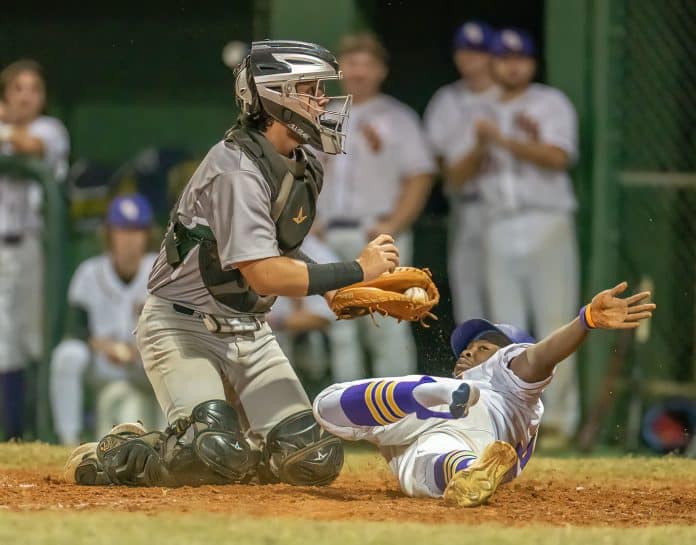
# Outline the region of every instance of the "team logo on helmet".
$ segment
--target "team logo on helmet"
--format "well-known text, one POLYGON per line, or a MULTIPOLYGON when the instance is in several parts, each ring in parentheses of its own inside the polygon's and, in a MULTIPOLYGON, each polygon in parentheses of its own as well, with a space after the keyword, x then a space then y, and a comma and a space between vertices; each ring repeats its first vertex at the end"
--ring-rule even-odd
POLYGON ((519 34, 511 30, 503 30, 501 36, 501 40, 504 45, 508 48, 514 51, 518 51, 522 50, 523 46, 522 40, 519 34))
POLYGON ((139 211, 138 207, 135 202, 129 199, 125 199, 120 202, 119 208, 122 215, 129 221, 134 222, 138 219, 139 215, 139 211))
POLYGON ((483 30, 478 24, 472 23, 467 23, 464 27, 463 31, 465 36, 468 41, 475 44, 479 44, 483 42, 484 36, 483 30))

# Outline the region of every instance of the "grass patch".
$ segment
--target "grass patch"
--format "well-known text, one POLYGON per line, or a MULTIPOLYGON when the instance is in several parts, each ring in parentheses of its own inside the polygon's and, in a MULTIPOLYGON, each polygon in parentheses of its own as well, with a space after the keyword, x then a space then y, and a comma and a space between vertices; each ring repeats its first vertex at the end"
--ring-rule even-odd
POLYGON ((437 526, 409 523, 327 522, 241 518, 210 514, 180 515, 161 514, 150 516, 138 513, 53 513, 34 514, 0 514, 0 543, 30 545, 73 545, 98 543, 102 545, 151 545, 156 542, 171 545, 185 545, 225 543, 302 545, 307 544, 356 545, 422 543, 430 545, 474 544, 499 545, 517 545, 531 543, 538 545, 577 545, 589 543, 600 545, 664 545, 696 543, 696 528, 670 526, 635 529, 591 528, 561 528, 537 527, 513 528, 496 525, 469 527, 446 524, 437 526))
POLYGON ((33 468, 50 468, 61 469, 65 463, 72 448, 63 447, 39 442, 7 442, 5 443, 0 443, 0 468, 32 469, 33 468))
MULTIPOLYGON (((554 458, 534 455, 520 479, 542 480, 546 479, 579 481, 588 478, 605 481, 678 479, 683 482, 696 482, 696 460, 673 456, 655 457, 634 457, 630 456, 601 458, 554 458)), ((36 468, 61 470, 71 449, 37 442, 29 443, 0 443, 0 468, 12 468, 29 469, 36 468)), ((346 450, 346 459, 343 471, 350 474, 365 474, 389 471, 385 461, 376 450, 369 446, 359 445, 349 445, 346 450)))

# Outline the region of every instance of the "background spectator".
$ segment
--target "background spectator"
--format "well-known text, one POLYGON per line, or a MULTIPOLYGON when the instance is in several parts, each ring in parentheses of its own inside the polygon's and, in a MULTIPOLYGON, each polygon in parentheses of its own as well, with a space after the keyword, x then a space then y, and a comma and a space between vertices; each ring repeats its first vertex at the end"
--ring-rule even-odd
MULTIPOLYGON (((268 314, 267 319, 283 351, 299 375, 309 393, 319 385, 326 376, 331 364, 328 340, 328 335, 335 324, 335 316, 321 295, 302 298, 279 297, 268 314)), ((339 261, 334 252, 323 242, 311 233, 305 239, 301 248, 304 253, 319 263, 329 263, 339 261)))
MULTIPOLYGON (((325 180, 318 207, 319 221, 323 225, 325 241, 343 259, 354 259, 367 241, 381 233, 388 233, 395 237, 402 265, 410 265, 413 251, 411 227, 421 212, 429 193, 435 168, 417 116, 411 108, 380 91, 383 82, 387 75, 387 51, 371 33, 346 36, 339 49, 339 62, 345 78, 341 82, 345 92, 353 95, 353 104, 347 126, 348 134, 346 154, 326 158, 325 180)), ((337 323, 331 333, 334 377, 338 382, 364 377, 363 349, 359 334, 363 335, 373 363, 373 373, 377 376, 408 374, 416 369, 416 352, 409 325, 378 317, 379 328, 368 318, 337 323)))
POLYGON ((450 204, 450 221, 448 229, 448 272, 455 322, 460 323, 468 318, 488 316, 487 309, 483 257, 484 207, 480 193, 481 163, 485 154, 485 146, 476 136, 474 128, 478 119, 491 119, 493 105, 499 94, 490 71, 491 58, 489 50, 495 32, 487 23, 472 21, 463 24, 454 35, 454 61, 461 78, 438 89, 428 105, 424 118, 428 138, 437 157, 444 181, 444 188, 450 204))
POLYGON ((144 371, 134 340, 133 331, 147 294, 147 279, 156 255, 147 251, 150 240, 153 212, 145 198, 138 194, 114 199, 110 205, 106 222, 108 250, 104 254, 88 259, 79 266, 71 280, 68 297, 69 307, 65 330, 65 338, 54 351, 51 363, 50 387, 55 429, 62 444, 75 444, 79 442, 83 426, 83 406, 86 372, 91 365, 88 382, 96 389, 96 437, 102 437, 114 424, 142 420, 146 426, 162 429, 164 420, 144 371))
MULTIPOLYGON (((41 243, 41 216, 42 190, 38 184, 0 174, 0 398, 2 402, 0 409, 5 438, 18 438, 23 435, 24 421, 25 369, 29 360, 39 358, 42 350, 42 335, 43 265, 41 243)), ((54 118, 42 115, 46 101, 46 86, 40 65, 33 60, 19 60, 5 67, 0 74, 0 87, 3 105, 0 109, 0 154, 31 156, 42 160, 59 181, 66 175, 69 149, 68 133, 62 123, 54 118)))
MULTIPOLYGON (((488 150, 488 162, 481 161, 484 176, 480 187, 486 201, 488 221, 486 240, 488 290, 492 320, 517 325, 541 338, 562 325, 578 309, 579 273, 574 218, 576 200, 567 170, 577 158, 577 121, 574 107, 560 90, 532 82, 536 69, 535 46, 528 32, 504 28, 494 38, 492 46, 494 77, 501 88, 501 95, 495 109, 495 121, 479 120, 476 125, 477 137, 488 150)), ((568 441, 574 432, 579 418, 578 385, 574 360, 558 367, 553 383, 545 392, 544 400, 547 407, 544 431, 546 443, 568 441)))

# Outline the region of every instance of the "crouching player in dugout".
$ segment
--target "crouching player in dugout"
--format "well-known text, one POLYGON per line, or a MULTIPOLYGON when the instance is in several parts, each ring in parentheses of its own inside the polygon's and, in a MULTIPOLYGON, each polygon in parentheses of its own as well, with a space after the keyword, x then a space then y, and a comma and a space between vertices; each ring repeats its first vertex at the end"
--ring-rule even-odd
POLYGON ((459 506, 475 506, 485 503, 500 485, 518 475, 530 459, 543 413, 541 393, 551 381, 556 365, 575 352, 584 341, 589 329, 632 329, 651 316, 656 305, 643 302, 651 295, 647 291, 624 298, 618 297, 628 286, 623 282, 613 288, 602 291, 580 310, 579 316, 537 343, 528 334, 513 326, 474 319, 463 322, 452 332, 451 343, 456 360, 452 379, 418 375, 395 378, 371 379, 332 385, 319 394, 314 403, 314 416, 326 430, 346 440, 366 440, 376 445, 397 477, 404 493, 410 496, 443 497, 448 503, 459 506))

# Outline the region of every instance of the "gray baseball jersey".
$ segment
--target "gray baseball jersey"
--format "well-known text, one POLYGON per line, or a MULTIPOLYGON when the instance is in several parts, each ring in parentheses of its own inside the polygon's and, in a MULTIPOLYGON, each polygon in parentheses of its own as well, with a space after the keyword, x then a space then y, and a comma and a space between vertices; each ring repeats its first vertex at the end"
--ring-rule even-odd
MULTIPOLYGON (((188 229, 203 224, 211 229, 217 241, 220 262, 224 270, 234 269, 241 262, 272 257, 280 255, 276 234, 276 227, 271 215, 272 198, 270 189, 257 166, 239 149, 232 149, 221 142, 212 148, 192 177, 184 190, 177 209, 179 221, 188 229)), ((176 269, 167 263, 165 248, 163 244, 148 282, 149 292, 163 299, 183 305, 198 311, 219 316, 234 316, 240 313, 214 299, 205 286, 199 268, 197 245, 176 269)))

